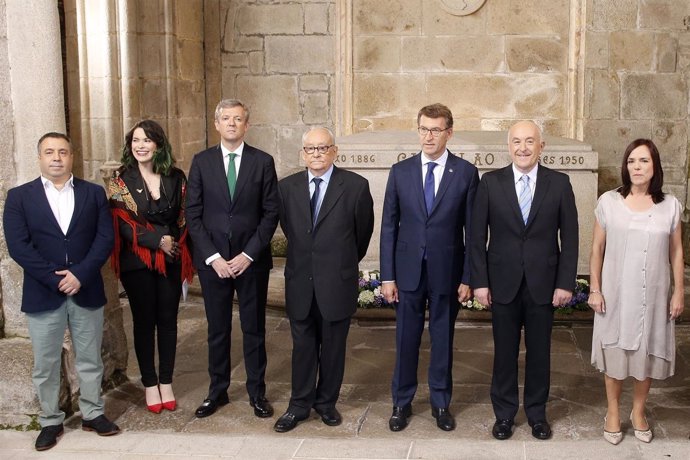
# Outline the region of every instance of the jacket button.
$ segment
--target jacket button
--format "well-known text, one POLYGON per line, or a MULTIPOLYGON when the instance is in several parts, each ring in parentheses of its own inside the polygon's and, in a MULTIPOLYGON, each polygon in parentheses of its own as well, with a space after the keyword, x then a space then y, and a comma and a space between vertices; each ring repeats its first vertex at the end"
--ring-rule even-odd
POLYGON ((306 233, 309 234, 311 233, 311 229, 308 229, 306 233))

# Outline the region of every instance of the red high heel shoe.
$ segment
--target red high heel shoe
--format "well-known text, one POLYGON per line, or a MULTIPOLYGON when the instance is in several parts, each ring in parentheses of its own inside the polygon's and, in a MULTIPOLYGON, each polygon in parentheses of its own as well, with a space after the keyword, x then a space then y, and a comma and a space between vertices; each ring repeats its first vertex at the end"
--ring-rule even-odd
POLYGON ((147 405, 147 409, 151 412, 155 413, 156 414, 160 414, 164 406, 164 404, 162 403, 156 403, 158 404, 147 405))
POLYGON ((146 401, 147 409, 153 413, 158 414, 163 410, 163 405, 160 401, 160 396, 158 386, 153 387, 149 387, 145 388, 145 393, 147 393, 146 401), (153 404, 149 404, 147 400, 152 399, 157 399, 159 402, 153 404), (153 390, 154 388, 157 398, 154 398, 154 395, 149 395, 153 390))
POLYGON ((175 401, 174 399, 170 401, 166 401, 162 402, 162 407, 167 410, 170 411, 175 411, 176 409, 176 400, 175 401))

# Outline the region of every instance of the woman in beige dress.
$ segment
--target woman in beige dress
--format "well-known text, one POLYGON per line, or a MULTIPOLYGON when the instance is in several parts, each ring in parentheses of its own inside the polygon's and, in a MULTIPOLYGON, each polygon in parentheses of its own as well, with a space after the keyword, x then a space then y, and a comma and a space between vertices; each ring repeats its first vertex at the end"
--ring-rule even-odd
POLYGON ((596 207, 590 270, 591 275, 589 305, 595 311, 591 363, 605 374, 605 383, 608 405, 604 428, 604 439, 613 444, 618 444, 623 438, 619 405, 624 379, 633 376, 633 405, 630 417, 635 436, 642 441, 651 442, 653 435, 645 415, 645 405, 652 379, 666 379, 674 374, 675 366, 674 320, 682 314, 684 297, 683 272, 684 267, 681 238, 681 208, 677 199, 662 192, 663 173, 657 148, 651 140, 637 139, 628 146, 624 155, 621 171, 623 186, 602 194, 596 207), (669 300, 671 270, 675 286, 669 300))

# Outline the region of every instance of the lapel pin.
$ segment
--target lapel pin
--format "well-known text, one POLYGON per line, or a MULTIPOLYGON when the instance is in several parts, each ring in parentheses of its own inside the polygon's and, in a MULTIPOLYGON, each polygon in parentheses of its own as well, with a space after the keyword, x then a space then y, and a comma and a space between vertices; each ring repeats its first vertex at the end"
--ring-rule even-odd
POLYGON ((452 173, 453 171, 453 169, 449 169, 449 172, 452 173))
POLYGON ((142 193, 143 191, 143 189, 136 189, 138 193, 142 193))

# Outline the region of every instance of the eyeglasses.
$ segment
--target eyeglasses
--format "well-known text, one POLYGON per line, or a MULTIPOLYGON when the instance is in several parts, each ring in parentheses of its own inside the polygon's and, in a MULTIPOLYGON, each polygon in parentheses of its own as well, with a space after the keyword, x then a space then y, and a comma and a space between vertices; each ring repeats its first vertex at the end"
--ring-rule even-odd
POLYGON ((422 137, 426 137, 428 133, 431 133, 433 138, 438 138, 442 132, 446 131, 451 128, 440 129, 438 128, 433 128, 431 129, 421 126, 417 128, 419 133, 422 137))
POLYGON ((308 155, 312 155, 316 153, 317 152, 320 154, 325 154, 335 145, 321 145, 319 146, 311 146, 303 147, 303 151, 308 155))

